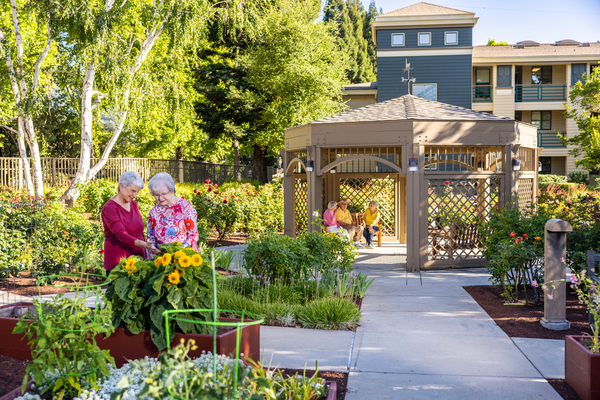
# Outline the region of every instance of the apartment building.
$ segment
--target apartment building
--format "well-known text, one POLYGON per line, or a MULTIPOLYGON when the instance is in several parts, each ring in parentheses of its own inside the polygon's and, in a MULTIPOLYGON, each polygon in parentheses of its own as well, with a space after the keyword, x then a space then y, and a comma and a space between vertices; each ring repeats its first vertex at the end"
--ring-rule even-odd
POLYGON ((422 2, 377 16, 372 27, 373 37, 377 47, 378 81, 345 86, 344 98, 352 109, 406 95, 410 91, 415 96, 508 117, 538 126, 537 146, 542 149, 539 158, 542 173, 565 174, 576 170, 574 159, 559 139, 558 134, 572 137, 578 133, 577 125, 573 120, 564 117, 565 105, 571 87, 600 62, 600 43, 581 43, 567 39, 551 44, 541 44, 531 40, 524 40, 514 45, 500 46, 472 46, 472 31, 478 19, 473 13, 422 2), (415 81, 407 81, 410 76, 415 81))

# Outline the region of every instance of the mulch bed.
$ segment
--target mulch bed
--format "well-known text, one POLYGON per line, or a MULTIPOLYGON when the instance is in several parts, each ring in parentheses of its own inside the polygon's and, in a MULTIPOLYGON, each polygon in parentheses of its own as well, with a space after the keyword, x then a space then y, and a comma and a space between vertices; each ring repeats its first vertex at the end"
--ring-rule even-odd
MULTIPOLYGON (((564 335, 580 335, 584 333, 592 334, 589 325, 589 317, 586 307, 580 303, 574 290, 567 285, 566 308, 566 318, 571 324, 570 329, 562 331, 554 331, 544 328, 539 322, 544 314, 544 305, 517 305, 504 305, 505 299, 501 296, 502 288, 493 286, 465 286, 464 288, 509 337, 564 340, 564 335)), ((566 400, 582 400, 573 388, 562 380, 552 378, 548 383, 566 400)))
MULTIPOLYGON (((329 381, 335 381, 337 385, 337 400, 344 400, 347 391, 348 373, 337 372, 327 371, 318 371, 318 375, 319 377, 329 381)), ((292 376, 297 373, 299 375, 304 375, 304 369, 291 369, 279 368, 282 372, 284 377, 292 376)), ((315 370, 306 370, 306 376, 311 378, 314 374, 315 370)))
MULTIPOLYGON (((82 287, 86 285, 85 279, 81 281, 65 278, 55 280, 52 285, 38 286, 35 278, 30 278, 30 271, 22 271, 18 277, 11 277, 0 281, 0 290, 8 293, 26 296, 32 296, 63 293, 71 292, 78 287, 82 287), (56 287, 58 286, 66 286, 64 287, 56 287)), ((94 285, 101 284, 105 281, 92 277, 87 280, 87 285, 94 285)))
POLYGON ((207 242, 207 246, 210 247, 232 246, 235 245, 244 244, 248 240, 248 236, 244 234, 238 234, 229 236, 222 240, 218 241, 216 236, 211 236, 207 242))
POLYGON ((21 386, 25 372, 26 367, 29 361, 25 360, 17 360, 0 354, 0 397, 10 392, 16 388, 21 386))
MULTIPOLYGON (((0 355, 0 397, 20 386, 24 376, 26 367, 29 362, 28 360, 20 361, 6 356, 0 355)), ((336 382, 337 386, 337 400, 344 400, 347 389, 348 373, 325 371, 319 371, 318 376, 323 379, 336 382)), ((285 377, 292 376, 296 373, 302 375, 305 371, 301 369, 280 369, 285 377)), ((314 375, 315 370, 306 370, 306 376, 310 377, 314 375)))

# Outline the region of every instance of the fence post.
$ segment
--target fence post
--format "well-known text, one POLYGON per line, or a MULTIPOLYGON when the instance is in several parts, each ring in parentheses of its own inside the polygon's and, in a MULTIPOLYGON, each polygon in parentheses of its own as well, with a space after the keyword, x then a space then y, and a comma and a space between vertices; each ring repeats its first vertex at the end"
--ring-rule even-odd
POLYGON ((52 185, 55 186, 56 186, 56 159, 54 158, 52 158, 52 185))
POLYGON ((540 320, 541 325, 548 329, 555 330, 568 330, 571 324, 566 319, 566 266, 565 262, 566 254, 566 232, 572 232, 572 225, 566 221, 558 219, 549 219, 545 225, 545 249, 544 254, 545 270, 544 282, 548 284, 549 290, 544 300, 544 317, 540 320))
POLYGON ((23 165, 22 158, 19 158, 19 164, 18 162, 19 170, 18 168, 19 184, 19 190, 22 190, 23 188, 23 165))

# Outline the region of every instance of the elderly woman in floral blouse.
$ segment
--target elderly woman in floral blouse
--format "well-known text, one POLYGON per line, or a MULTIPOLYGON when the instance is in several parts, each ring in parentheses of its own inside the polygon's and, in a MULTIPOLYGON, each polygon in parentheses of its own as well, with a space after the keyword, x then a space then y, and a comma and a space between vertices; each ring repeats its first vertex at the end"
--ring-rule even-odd
POLYGON ((180 242, 183 246, 192 248, 197 251, 198 247, 197 215, 196 211, 190 202, 182 198, 175 196, 175 184, 173 179, 167 172, 162 172, 153 176, 148 183, 148 188, 151 194, 155 197, 157 204, 150 210, 147 231, 148 240, 157 244, 164 244, 176 242, 180 242))

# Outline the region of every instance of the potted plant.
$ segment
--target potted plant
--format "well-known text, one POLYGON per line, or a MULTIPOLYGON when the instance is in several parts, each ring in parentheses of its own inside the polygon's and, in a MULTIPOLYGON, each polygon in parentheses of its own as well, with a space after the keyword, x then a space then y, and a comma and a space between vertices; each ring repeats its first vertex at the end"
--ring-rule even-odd
POLYGON ((583 400, 600 399, 600 342, 599 338, 600 324, 600 289, 586 274, 587 270, 583 270, 578 274, 572 274, 571 279, 571 286, 576 292, 581 303, 587 306, 594 318, 593 335, 586 334, 579 336, 567 335, 565 339, 565 381, 576 390, 583 400))

